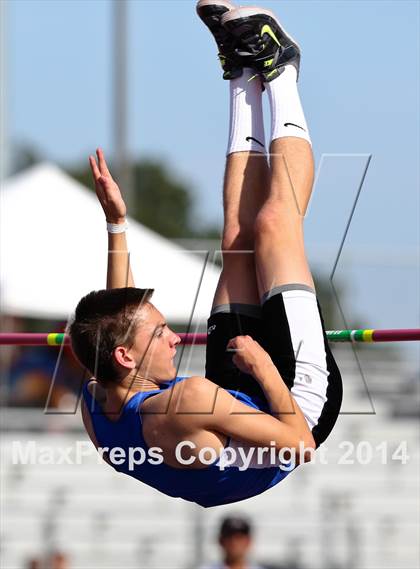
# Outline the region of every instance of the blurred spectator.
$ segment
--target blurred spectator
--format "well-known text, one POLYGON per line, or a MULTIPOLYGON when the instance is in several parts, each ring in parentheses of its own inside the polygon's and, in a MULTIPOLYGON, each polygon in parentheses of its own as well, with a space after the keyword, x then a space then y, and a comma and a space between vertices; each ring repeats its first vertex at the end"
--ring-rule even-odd
POLYGON ((61 552, 58 551, 51 554, 48 565, 47 564, 48 569, 70 569, 70 567, 69 560, 67 555, 61 552))
POLYGON ((249 556, 252 546, 253 539, 250 521, 242 517, 226 517, 222 522, 219 533, 219 542, 222 552, 222 563, 216 564, 206 569, 262 569, 261 566, 253 564, 249 561, 249 556))
POLYGON ((26 566, 27 569, 42 569, 42 564, 40 559, 38 558, 32 558, 28 560, 26 566))
POLYGON ((38 558, 32 558, 27 561, 26 566, 27 569, 70 569, 69 558, 65 553, 59 551, 55 551, 46 557, 38 558))
POLYGON ((23 348, 17 356, 10 369, 10 392, 8 400, 10 406, 44 407, 50 394, 49 407, 59 408, 66 397, 76 396, 79 391, 83 376, 83 370, 72 355, 70 348, 66 347, 62 350, 59 364, 56 371, 57 360, 59 355, 58 347, 38 347, 34 348, 23 348), (54 387, 50 393, 51 385, 54 378, 54 387))

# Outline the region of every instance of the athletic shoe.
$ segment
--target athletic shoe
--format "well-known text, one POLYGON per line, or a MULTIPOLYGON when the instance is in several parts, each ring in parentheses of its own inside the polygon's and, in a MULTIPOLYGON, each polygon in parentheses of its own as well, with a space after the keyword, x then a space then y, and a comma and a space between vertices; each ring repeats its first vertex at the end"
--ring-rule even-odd
POLYGON ((242 65, 246 67, 252 67, 261 77, 263 81, 268 82, 276 78, 283 72, 285 65, 293 65, 299 75, 300 55, 300 49, 297 43, 287 34, 271 11, 256 7, 242 7, 227 11, 222 16, 221 23, 225 30, 236 39, 240 47, 236 49, 237 55, 241 57, 242 65))
POLYGON ((223 71, 223 78, 227 80, 236 78, 242 75, 242 63, 240 58, 236 52, 236 39, 222 27, 221 22, 222 16, 228 13, 236 7, 227 0, 199 0, 196 7, 197 14, 214 36, 218 47, 218 55, 223 71))

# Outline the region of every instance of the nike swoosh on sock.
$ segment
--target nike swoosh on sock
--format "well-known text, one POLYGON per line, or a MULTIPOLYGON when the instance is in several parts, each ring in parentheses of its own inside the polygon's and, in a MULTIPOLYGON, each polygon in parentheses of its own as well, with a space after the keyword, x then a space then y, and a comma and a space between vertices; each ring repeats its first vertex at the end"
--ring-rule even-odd
POLYGON ((260 146, 264 148, 264 144, 263 144, 259 141, 253 137, 252 136, 248 136, 247 138, 246 136, 246 141, 248 142, 252 140, 253 141, 260 145, 260 146))
POLYGON ((289 123, 284 123, 284 125, 285 127, 290 126, 294 126, 306 132, 306 131, 307 130, 302 127, 293 123, 287 122, 289 123))

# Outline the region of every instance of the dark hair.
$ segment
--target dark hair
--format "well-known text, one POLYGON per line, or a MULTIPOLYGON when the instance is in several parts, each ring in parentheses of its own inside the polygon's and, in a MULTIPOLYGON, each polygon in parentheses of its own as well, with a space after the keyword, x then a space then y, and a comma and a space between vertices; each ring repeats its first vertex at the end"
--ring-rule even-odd
POLYGON ((131 287, 106 290, 92 291, 80 300, 76 308, 75 315, 68 331, 70 335, 73 352, 82 365, 86 367, 95 377, 99 381, 104 384, 114 382, 118 379, 113 357, 114 349, 120 345, 128 346, 132 345, 137 329, 138 320, 136 316, 139 311, 149 300, 153 293, 153 289, 142 289, 131 287))
POLYGON ((230 516, 225 518, 224 518, 221 524, 219 532, 219 537, 222 539, 230 536, 235 534, 252 535, 252 529, 250 521, 248 519, 241 516, 230 516))

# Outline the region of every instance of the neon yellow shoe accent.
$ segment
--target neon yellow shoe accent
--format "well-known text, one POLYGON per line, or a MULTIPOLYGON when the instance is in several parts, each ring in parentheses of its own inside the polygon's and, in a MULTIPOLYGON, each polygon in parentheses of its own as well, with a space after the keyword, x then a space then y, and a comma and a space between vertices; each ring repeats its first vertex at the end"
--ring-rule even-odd
POLYGON ((249 78, 248 81, 249 82, 250 82, 255 79, 258 75, 259 74, 255 74, 255 75, 249 78))
POLYGON ((273 63, 274 59, 273 57, 272 59, 266 60, 264 63, 264 67, 268 67, 273 63))
POLYGON ((262 36, 266 33, 276 42, 279 47, 281 47, 281 45, 270 26, 267 24, 263 26, 261 30, 260 36, 262 36))
POLYGON ((269 72, 266 76, 266 79, 268 79, 277 72, 277 69, 272 70, 270 73, 269 72))

